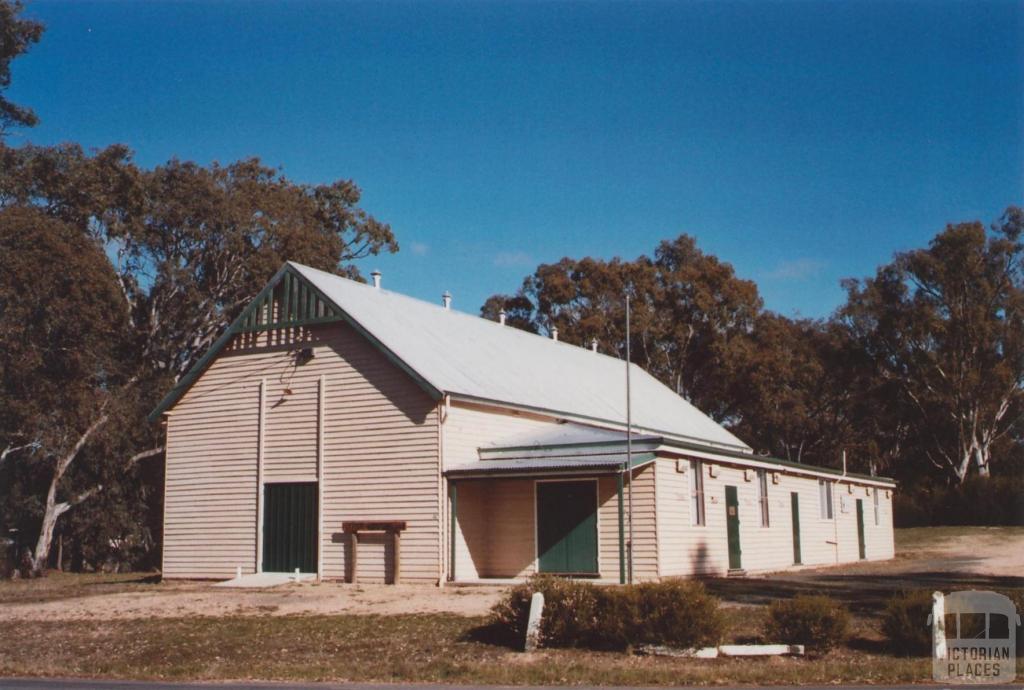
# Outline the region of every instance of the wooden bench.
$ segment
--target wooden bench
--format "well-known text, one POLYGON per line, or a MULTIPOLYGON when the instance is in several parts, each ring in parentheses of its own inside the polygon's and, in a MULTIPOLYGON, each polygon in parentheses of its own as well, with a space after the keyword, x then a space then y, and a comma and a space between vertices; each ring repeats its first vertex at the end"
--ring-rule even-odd
POLYGON ((342 532, 348 536, 350 551, 350 562, 348 583, 357 583, 358 561, 358 546, 360 533, 370 532, 390 534, 392 538, 393 552, 393 564, 391 576, 391 584, 398 584, 400 579, 400 533, 408 528, 406 521, 370 520, 372 521, 343 521, 342 526, 342 532))

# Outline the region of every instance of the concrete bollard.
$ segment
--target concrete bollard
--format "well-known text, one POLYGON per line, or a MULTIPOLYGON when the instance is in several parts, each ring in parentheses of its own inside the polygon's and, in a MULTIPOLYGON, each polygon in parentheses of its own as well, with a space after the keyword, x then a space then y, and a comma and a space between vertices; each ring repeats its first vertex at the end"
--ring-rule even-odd
POLYGON ((544 603, 544 595, 540 592, 536 592, 532 595, 524 643, 524 652, 532 652, 536 650, 539 644, 540 630, 540 625, 544 603))

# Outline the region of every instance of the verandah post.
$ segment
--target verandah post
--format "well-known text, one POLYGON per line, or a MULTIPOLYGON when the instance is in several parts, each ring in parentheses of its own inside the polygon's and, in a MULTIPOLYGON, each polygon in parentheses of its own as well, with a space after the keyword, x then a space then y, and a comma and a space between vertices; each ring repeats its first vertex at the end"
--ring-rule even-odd
POLYGON ((626 584, 626 578, 625 545, 624 520, 623 483, 623 472, 618 472, 617 477, 618 522, 619 552, 619 572, 620 584, 626 584))
POLYGON ((449 485, 450 509, 450 566, 449 579, 455 582, 456 574, 456 538, 457 516, 457 483, 453 481, 449 485))

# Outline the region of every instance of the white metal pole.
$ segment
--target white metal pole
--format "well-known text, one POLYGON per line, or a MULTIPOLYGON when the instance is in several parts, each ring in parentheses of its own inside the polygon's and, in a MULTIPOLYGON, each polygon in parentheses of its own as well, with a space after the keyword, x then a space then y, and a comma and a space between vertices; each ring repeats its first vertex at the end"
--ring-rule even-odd
POLYGON ((628 527, 629 537, 627 546, 628 580, 629 585, 633 583, 633 513, 632 490, 633 471, 632 462, 632 428, 631 405, 631 384, 630 371, 631 367, 630 320, 630 295, 627 287, 625 304, 626 308, 626 401, 627 423, 627 468, 629 480, 628 485, 628 527))
POLYGON ((325 451, 324 447, 325 413, 325 394, 326 382, 325 375, 321 374, 318 381, 317 446, 317 582, 323 581, 324 576, 323 529, 325 482, 325 451))

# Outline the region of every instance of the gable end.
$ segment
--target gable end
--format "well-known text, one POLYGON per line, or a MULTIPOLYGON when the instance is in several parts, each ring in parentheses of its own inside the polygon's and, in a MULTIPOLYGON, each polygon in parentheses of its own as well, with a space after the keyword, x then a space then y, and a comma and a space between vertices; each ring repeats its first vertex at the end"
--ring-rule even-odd
POLYGON ((148 416, 148 421, 155 422, 178 402, 235 335, 242 333, 302 327, 339 321, 345 321, 366 338, 391 361, 408 374, 435 400, 443 397, 441 392, 399 358, 292 266, 287 262, 205 353, 173 387, 148 416))

